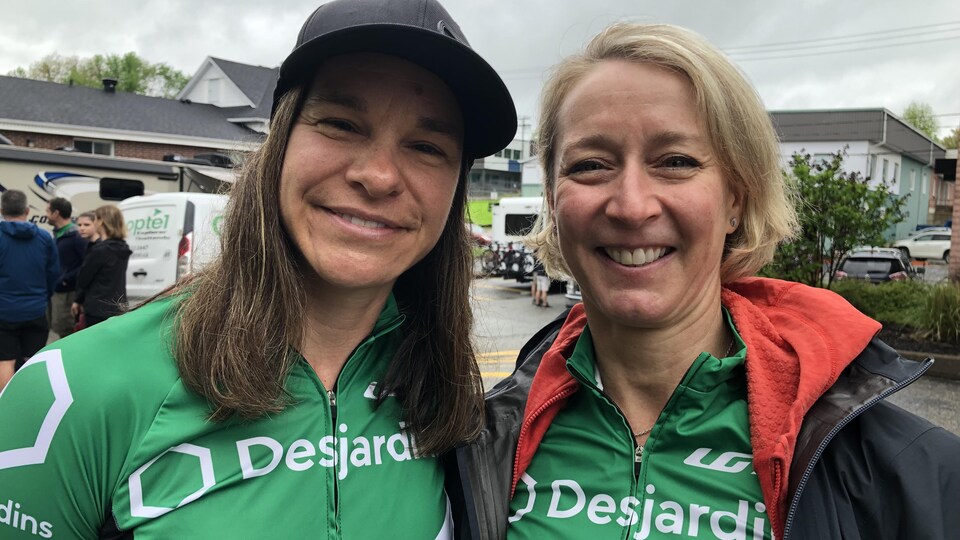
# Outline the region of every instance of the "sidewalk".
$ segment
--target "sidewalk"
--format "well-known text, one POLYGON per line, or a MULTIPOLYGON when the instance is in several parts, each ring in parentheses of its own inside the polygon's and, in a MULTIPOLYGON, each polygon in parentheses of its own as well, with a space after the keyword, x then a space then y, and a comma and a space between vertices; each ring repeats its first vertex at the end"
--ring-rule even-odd
POLYGON ((920 361, 924 360, 929 357, 934 358, 935 362, 933 366, 926 372, 926 376, 930 376, 955 380, 960 380, 960 355, 933 354, 911 351, 897 351, 905 358, 920 361))

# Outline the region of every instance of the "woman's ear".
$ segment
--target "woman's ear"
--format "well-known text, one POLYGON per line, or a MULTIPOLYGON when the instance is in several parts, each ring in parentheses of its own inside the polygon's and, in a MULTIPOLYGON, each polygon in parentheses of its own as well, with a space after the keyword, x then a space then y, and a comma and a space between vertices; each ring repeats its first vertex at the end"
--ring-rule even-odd
POLYGON ((728 182, 727 195, 728 203, 725 209, 728 218, 727 235, 731 234, 737 230, 742 224, 743 206, 744 196, 736 186, 731 186, 728 182))

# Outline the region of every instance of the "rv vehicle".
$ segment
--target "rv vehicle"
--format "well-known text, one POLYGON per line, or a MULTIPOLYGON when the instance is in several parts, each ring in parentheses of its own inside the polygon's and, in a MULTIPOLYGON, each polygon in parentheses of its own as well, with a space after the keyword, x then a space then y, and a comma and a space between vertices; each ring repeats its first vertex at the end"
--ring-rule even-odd
POLYGON ((235 172, 228 169, 208 166, 114 157, 73 152, 55 151, 0 145, 0 192, 10 189, 26 192, 31 212, 31 221, 41 224, 46 222, 45 210, 50 199, 60 196, 71 201, 75 215, 92 210, 104 204, 115 204, 131 197, 157 193, 180 192, 213 193, 222 192, 233 180, 235 172))
POLYGON ((531 279, 536 262, 533 252, 523 244, 522 239, 532 228, 542 208, 542 197, 516 197, 502 199, 492 207, 492 222, 491 243, 488 250, 481 255, 481 265, 484 272, 489 275, 523 281, 531 279))
POLYGON ((133 252, 129 260, 126 279, 128 300, 131 306, 138 305, 179 280, 200 269, 220 254, 220 229, 228 196, 218 194, 179 193, 165 193, 128 198, 117 205, 122 212, 128 228, 127 242, 133 252))

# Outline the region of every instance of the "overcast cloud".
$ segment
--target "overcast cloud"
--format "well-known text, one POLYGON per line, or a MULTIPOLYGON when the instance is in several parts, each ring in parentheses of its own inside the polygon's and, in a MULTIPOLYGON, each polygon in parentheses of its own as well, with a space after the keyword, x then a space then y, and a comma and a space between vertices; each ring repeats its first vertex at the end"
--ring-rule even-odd
MULTIPOLYGON (((670 23, 693 29, 729 53, 758 89, 770 110, 884 107, 899 115, 910 101, 927 102, 934 108, 943 134, 960 124, 960 3, 955 0, 872 0, 850 1, 804 0, 789 2, 766 0, 692 1, 645 0, 443 0, 473 45, 501 74, 513 94, 521 116, 535 122, 537 97, 548 68, 567 54, 577 51, 592 35, 614 20, 670 23), (774 59, 759 60, 737 47, 786 43, 763 55, 774 59), (841 42, 810 41, 854 35, 841 42), (863 49, 853 52, 835 53, 843 49, 863 49)), ((133 51, 152 62, 163 62, 192 75, 207 55, 262 66, 277 66, 292 48, 301 24, 320 2, 316 0, 242 0, 218 1, 156 0, 106 1, 0 0, 0 75, 54 53, 82 56, 133 51)))

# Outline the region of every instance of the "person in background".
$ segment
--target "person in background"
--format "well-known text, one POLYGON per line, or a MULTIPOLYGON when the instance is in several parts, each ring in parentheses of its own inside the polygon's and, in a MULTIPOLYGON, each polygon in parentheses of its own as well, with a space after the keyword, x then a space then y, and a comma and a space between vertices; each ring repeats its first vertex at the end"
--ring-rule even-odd
POLYGON ((99 241, 100 237, 97 231, 95 223, 95 212, 84 212, 77 216, 76 226, 81 237, 87 241, 85 255, 89 250, 93 244, 99 241))
POLYGON ((110 317, 123 313, 127 308, 126 285, 126 273, 128 260, 132 252, 126 242, 127 229, 121 212, 116 206, 104 205, 94 211, 94 226, 100 240, 93 244, 82 264, 77 280, 76 298, 72 306, 72 312, 75 318, 79 318, 82 313, 84 320, 84 327, 90 327, 110 317))
MULTIPOLYGON (((76 225, 81 237, 87 241, 86 247, 85 258, 93 246, 100 240, 100 236, 97 232, 95 221, 96 217, 94 212, 84 212, 77 216, 76 225)), ((81 312, 77 320, 75 331, 79 331, 87 326, 86 321, 86 316, 81 312)))
POLYGON ((541 307, 547 308, 551 307, 548 300, 548 296, 551 279, 546 273, 542 263, 538 260, 534 266, 533 275, 533 283, 534 305, 541 307))
POLYGON ((54 291, 60 272, 57 249, 51 236, 27 220, 29 213, 26 195, 19 190, 6 190, 0 196, 0 213, 3 219, 0 223, 0 391, 2 391, 15 372, 25 360, 41 349, 47 341, 49 330, 46 314, 47 304, 54 291))
MULTIPOLYGON (((71 398, 57 428, 47 430, 45 458, 30 453, 6 468, 0 452, 0 493, 61 538, 389 538, 449 540, 467 524, 454 524, 441 454, 477 435, 483 424, 482 381, 471 341, 472 243, 464 223, 471 163, 505 148, 517 131, 516 108, 501 78, 472 48, 449 13, 436 0, 336 0, 320 6, 304 23, 293 51, 280 66, 268 135, 231 187, 219 257, 162 297, 49 346, 12 380, 13 393, 0 399, 0 440, 36 440, 36 421, 49 403, 30 398, 49 386, 48 373, 71 398)), ((0 525, 0 537, 33 539, 37 536, 0 525)), ((110 239, 93 247, 89 261, 110 239)))
POLYGON ((875 337, 881 326, 831 291, 779 280, 751 277, 773 258, 777 244, 796 235, 797 221, 789 185, 781 171, 776 133, 761 100, 739 70, 717 49, 693 33, 673 26, 617 23, 600 32, 581 53, 563 60, 544 86, 538 139, 548 213, 536 226, 532 242, 549 275, 572 275, 583 290, 583 303, 539 332, 521 351, 517 370, 487 394, 487 431, 458 451, 459 469, 465 471, 466 501, 475 538, 623 539, 632 538, 842 539, 955 539, 960 529, 960 438, 892 404, 887 398, 920 377, 933 361, 910 362, 875 337))
POLYGON ((50 304, 50 329, 62 338, 73 332, 76 321, 72 313, 71 305, 76 295, 76 282, 86 250, 87 241, 81 236, 77 227, 72 221, 72 205, 67 199, 59 197, 49 200, 46 212, 47 221, 52 225, 58 251, 60 264, 60 274, 55 291, 50 304))

